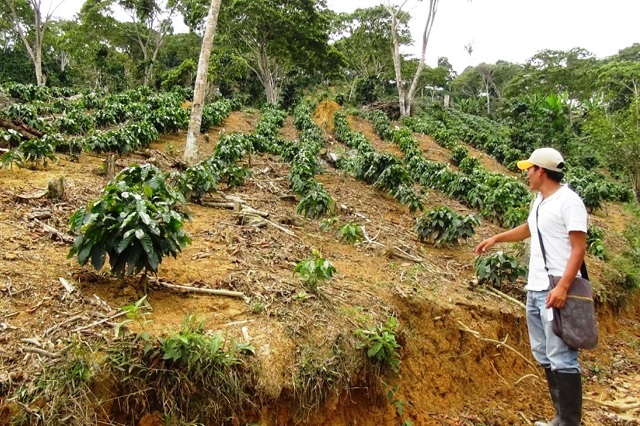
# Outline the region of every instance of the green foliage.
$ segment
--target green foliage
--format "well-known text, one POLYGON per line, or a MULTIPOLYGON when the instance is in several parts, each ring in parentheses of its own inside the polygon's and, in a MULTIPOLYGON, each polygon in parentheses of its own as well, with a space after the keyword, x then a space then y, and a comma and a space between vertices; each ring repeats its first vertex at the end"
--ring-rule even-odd
POLYGON ((468 149, 461 144, 456 144, 453 148, 451 152, 451 160, 450 158, 451 163, 457 166, 459 166, 462 161, 466 158, 468 157, 468 149))
POLYGON ((116 337, 121 337, 123 328, 129 323, 136 322, 143 331, 137 336, 143 340, 148 343, 151 339, 149 333, 145 330, 145 326, 151 322, 151 320, 146 319, 149 313, 143 310, 150 308, 150 306, 147 301, 147 295, 144 296, 135 302, 135 303, 123 306, 121 310, 126 313, 126 319, 116 324, 115 331, 116 337))
POLYGON ((480 284, 488 284, 501 290, 503 281, 514 282, 516 279, 525 277, 527 273, 527 267, 519 262, 517 258, 501 251, 477 257, 475 261, 475 266, 476 276, 480 284))
POLYGON ((294 275, 299 274, 305 286, 310 290, 316 292, 318 289, 318 284, 321 282, 330 281, 336 272, 336 268, 334 267, 333 263, 322 257, 318 250, 314 249, 313 252, 313 257, 304 260, 298 263, 294 269, 294 275))
POLYGON ((399 371, 400 355, 398 351, 400 346, 397 342, 397 331, 399 324, 396 317, 390 316, 385 324, 376 327, 372 327, 367 330, 358 329, 355 334, 362 340, 358 344, 358 348, 365 348, 367 357, 384 368, 390 369, 397 373, 399 371))
POLYGON ((103 197, 78 210, 72 215, 70 222, 72 231, 80 234, 76 239, 68 255, 70 257, 77 255, 79 264, 84 265, 90 260, 96 271, 102 268, 108 255, 112 273, 120 278, 127 274, 136 274, 142 271, 155 273, 163 257, 170 254, 175 257, 191 240, 182 228, 187 215, 177 209, 179 203, 184 202, 182 194, 177 193, 166 185, 166 176, 153 165, 127 167, 117 175, 113 183, 105 187, 103 197))
POLYGON ((32 139, 22 142, 18 149, 23 156, 25 161, 32 163, 34 165, 38 165, 41 161, 45 168, 48 162, 47 160, 56 160, 53 146, 45 140, 38 138, 32 138, 32 139))
MULTIPOLYGON (((175 368, 176 364, 185 368, 189 372, 199 373, 201 369, 217 364, 229 365, 238 364, 240 360, 224 351, 224 344, 221 333, 213 336, 207 336, 204 332, 204 322, 196 320, 194 316, 188 315, 183 323, 182 329, 177 333, 159 339, 160 347, 159 354, 163 360, 169 361, 175 368)), ((255 349, 248 344, 236 345, 233 352, 248 353, 254 353, 255 349)))
POLYGON ((8 168, 12 169, 14 163, 19 167, 24 167, 24 158, 20 152, 16 149, 17 150, 10 150, 4 153, 0 159, 2 168, 8 168))
POLYGON ((162 90, 167 91, 177 86, 181 86, 192 87, 195 78, 196 70, 196 63, 190 59, 185 59, 179 66, 168 71, 163 74, 160 86, 161 86, 162 90))
POLYGON ((594 225, 590 225, 588 229, 587 236, 587 249, 589 253, 601 259, 606 259, 606 254, 604 246, 604 229, 594 225))
POLYGON ((188 314, 179 331, 170 333, 163 337, 148 336, 145 345, 139 345, 139 335, 132 338, 126 336, 111 343, 107 349, 106 369, 120 386, 122 406, 129 417, 140 417, 147 406, 159 407, 164 416, 177 424, 189 424, 196 418, 208 424, 223 424, 248 400, 243 387, 250 381, 248 369, 244 365, 242 355, 254 353, 254 349, 248 344, 225 341, 220 334, 212 335, 205 330, 202 322, 188 314))
POLYGON ((328 232, 338 221, 338 217, 333 217, 329 218, 322 219, 320 225, 322 229, 324 232, 328 232))
POLYGON ((203 133, 216 126, 220 125, 226 117, 228 117, 232 109, 232 101, 225 99, 209 104, 206 104, 203 109, 202 116, 201 127, 200 131, 203 133))
POLYGON ((396 188, 391 191, 391 193, 394 197, 397 200, 401 203, 408 206, 411 213, 418 211, 424 211, 424 205, 422 197, 410 186, 405 184, 401 184, 396 188))
POLYGON ((463 173, 469 175, 475 170, 480 167, 480 160, 474 157, 466 157, 462 159, 458 165, 458 169, 463 173))
POLYGON ((22 137, 19 132, 13 129, 0 129, 0 147, 5 147, 11 149, 11 148, 19 146, 20 142, 22 141, 22 137))
POLYGON ((340 240, 352 245, 364 238, 361 226, 355 223, 349 222, 340 227, 339 231, 340 240))
POLYGON ((330 213, 333 211, 334 201, 327 193, 321 183, 315 183, 312 188, 308 190, 305 196, 301 199, 296 208, 296 212, 299 214, 309 218, 316 218, 330 213))
POLYGON ((430 211, 421 217, 417 219, 415 230, 420 241, 428 241, 438 247, 444 244, 457 244, 460 239, 466 239, 470 237, 474 234, 474 227, 480 225, 480 221, 475 215, 464 216, 456 213, 446 206, 442 206, 438 208, 430 211))

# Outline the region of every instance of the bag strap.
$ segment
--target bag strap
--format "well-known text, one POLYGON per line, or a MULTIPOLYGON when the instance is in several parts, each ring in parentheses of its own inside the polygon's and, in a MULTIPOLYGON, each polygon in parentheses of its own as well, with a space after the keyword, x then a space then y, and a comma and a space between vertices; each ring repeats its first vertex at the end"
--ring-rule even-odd
MULTIPOLYGON (((545 269, 548 275, 550 275, 549 270, 547 265, 546 254, 542 237, 538 224, 539 209, 542 202, 542 200, 538 205, 536 209, 536 228, 539 239, 540 246, 544 262, 545 269)), ((581 266, 580 271, 581 275, 583 279, 589 280, 585 260, 584 262, 584 258, 581 266)))

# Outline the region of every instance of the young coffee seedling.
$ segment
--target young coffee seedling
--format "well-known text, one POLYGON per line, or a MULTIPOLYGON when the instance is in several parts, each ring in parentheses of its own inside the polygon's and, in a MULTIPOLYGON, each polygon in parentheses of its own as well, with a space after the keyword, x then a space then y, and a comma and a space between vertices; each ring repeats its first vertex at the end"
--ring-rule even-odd
POLYGON ((318 291, 318 283, 331 280, 336 270, 332 262, 329 261, 322 257, 318 250, 314 249, 313 252, 313 257, 304 260, 298 263, 294 269, 294 274, 299 274, 305 286, 310 290, 314 292, 318 291))
POLYGON ((72 231, 79 233, 67 257, 78 256, 78 261, 82 266, 90 260, 96 270, 101 270, 108 256, 112 274, 120 278, 127 274, 136 274, 142 271, 155 273, 163 257, 171 254, 174 258, 186 245, 191 243, 190 238, 182 228, 187 217, 178 207, 183 201, 183 197, 166 185, 166 175, 153 165, 127 167, 115 177, 115 182, 105 188, 103 196, 86 207, 78 210, 73 214, 70 220, 72 231))
POLYGON ((476 257, 475 264, 476 275, 480 284, 488 284, 495 288, 500 289, 504 281, 514 282, 519 277, 525 277, 527 272, 527 267, 521 264, 516 257, 499 251, 492 254, 476 257))
POLYGON ((349 222, 340 227, 339 232, 340 240, 352 245, 364 238, 361 226, 355 223, 349 222))
POLYGON ((418 218, 415 229, 421 241, 428 241, 432 243, 437 247, 443 244, 456 243, 461 239, 466 239, 473 235, 474 231, 474 227, 480 225, 480 220, 473 215, 465 216, 457 214, 446 206, 443 206, 429 212, 422 217, 418 218))
POLYGON ((399 325, 397 318, 391 316, 384 324, 376 328, 372 327, 367 330, 360 329, 356 331, 357 336, 362 340, 358 345, 359 348, 365 348, 367 351, 367 357, 384 367, 390 368, 397 373, 399 369, 400 357, 398 350, 400 347, 396 339, 397 333, 396 331, 399 325))

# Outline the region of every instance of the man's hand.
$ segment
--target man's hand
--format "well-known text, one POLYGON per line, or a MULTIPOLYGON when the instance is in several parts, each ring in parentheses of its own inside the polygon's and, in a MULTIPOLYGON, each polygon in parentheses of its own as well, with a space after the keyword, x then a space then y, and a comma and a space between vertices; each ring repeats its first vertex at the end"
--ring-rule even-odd
POLYGON ((566 303, 567 295, 568 290, 559 284, 554 288, 547 294, 546 303, 547 309, 552 307, 560 309, 564 307, 566 303))
POLYGON ((487 250, 496 243, 496 238, 494 235, 493 237, 486 239, 479 243, 477 247, 475 249, 475 253, 479 255, 483 254, 487 250))

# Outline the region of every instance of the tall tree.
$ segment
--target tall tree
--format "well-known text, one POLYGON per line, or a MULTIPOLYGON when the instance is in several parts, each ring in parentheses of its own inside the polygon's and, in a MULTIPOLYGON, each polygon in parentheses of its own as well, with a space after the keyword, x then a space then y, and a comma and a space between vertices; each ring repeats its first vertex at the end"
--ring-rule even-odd
POLYGON ((543 50, 538 52, 524 64, 522 71, 509 86, 509 95, 514 96, 534 92, 541 94, 562 93, 566 91, 571 99, 584 100, 592 97, 594 78, 591 72, 598 62, 593 54, 581 48, 575 48, 567 51, 543 50))
POLYGON ((421 54, 417 68, 412 80, 411 84, 407 90, 405 82, 403 78, 400 50, 399 28, 401 21, 407 17, 409 12, 404 12, 402 9, 409 0, 405 0, 398 8, 392 5, 391 0, 387 0, 384 6, 391 17, 392 53, 394 64, 399 101, 400 112, 401 116, 409 116, 411 112, 411 103, 413 102, 420 78, 425 66, 425 58, 426 50, 435 19, 439 2, 439 0, 429 0, 429 6, 422 37, 422 43, 421 54))
POLYGON ((207 77, 213 41, 215 35, 220 8, 221 0, 212 0, 206 21, 205 30, 199 59, 196 79, 194 91, 194 98, 187 135, 186 146, 183 158, 187 164, 194 164, 198 159, 198 148, 197 139, 200 133, 201 122, 205 96, 207 85, 207 77))
POLYGON ((329 21, 323 8, 325 1, 309 0, 229 0, 221 6, 220 35, 224 34, 225 42, 238 55, 245 59, 248 67, 257 77, 263 86, 268 103, 277 103, 283 84, 288 80, 288 72, 293 66, 306 72, 311 72, 332 54, 328 44, 329 21))
POLYGON ((586 131, 594 140, 595 144, 609 161, 625 171, 634 190, 636 201, 640 200, 640 134, 640 62, 612 62, 601 67, 597 83, 602 89, 604 96, 603 101, 589 113, 589 117, 584 127, 586 131))
MULTIPOLYGON (((334 46, 343 56, 345 62, 344 71, 344 78, 350 83, 351 89, 350 98, 358 80, 373 78, 375 80, 379 80, 385 76, 393 76, 393 61, 389 53, 389 48, 392 44, 390 30, 390 18, 385 8, 381 5, 365 9, 358 9, 351 13, 338 14, 334 20, 332 38, 336 40, 334 46)), ((411 40, 410 32, 406 20, 399 25, 399 38, 405 43, 411 40)))
POLYGON ((53 14, 62 2, 51 9, 43 17, 42 6, 42 0, 4 0, 4 4, 8 11, 8 15, 21 39, 34 66, 37 85, 42 86, 46 84, 46 77, 43 72, 42 65, 42 53, 44 36, 53 14))
POLYGON ((169 7, 160 0, 118 0, 118 4, 126 11, 132 21, 133 25, 127 27, 131 33, 130 35, 138 46, 142 54, 143 60, 142 64, 144 69, 143 78, 144 85, 148 85, 152 82, 154 68, 158 53, 164 42, 166 36, 173 32, 172 20, 176 11, 175 6, 169 7))

